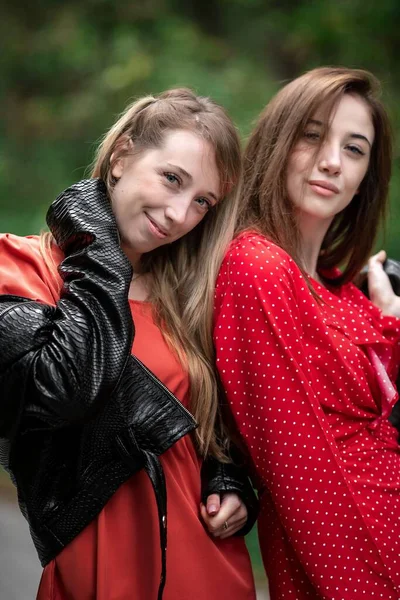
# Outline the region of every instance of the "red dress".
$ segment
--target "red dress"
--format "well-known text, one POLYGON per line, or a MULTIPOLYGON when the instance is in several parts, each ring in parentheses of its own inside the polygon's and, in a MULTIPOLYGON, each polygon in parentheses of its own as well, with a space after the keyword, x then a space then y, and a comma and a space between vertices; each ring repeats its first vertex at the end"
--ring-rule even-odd
POLYGON ((296 264, 283 250, 256 233, 247 232, 232 243, 223 263, 217 283, 215 306, 215 337, 218 367, 234 417, 253 460, 262 493, 262 513, 259 520, 260 543, 272 600, 371 599, 395 600, 400 598, 400 455, 397 432, 387 418, 398 395, 393 385, 399 362, 400 319, 385 317, 351 284, 329 290, 312 281, 322 301, 314 299, 296 264))
MULTIPOLYGON (((161 570, 160 549, 157 509, 153 490, 146 474, 140 471, 119 488, 100 513, 44 570, 37 598, 43 600, 156 600, 161 570)), ((236 537, 218 541, 207 534, 199 518, 201 461, 196 453, 190 436, 185 436, 161 457, 167 483, 168 511, 167 581, 163 600, 207 600, 227 598, 234 600, 256 600, 250 562, 243 537, 236 537)), ((19 238, 15 236, 0 236, 0 293, 15 293, 54 304, 58 296, 57 285, 52 279, 40 255, 37 237, 19 238)), ((153 320, 149 303, 130 301, 136 329, 133 350, 140 360, 157 375, 183 403, 187 403, 188 377, 168 347, 153 320)), ((54 259, 59 262, 62 256, 58 251, 54 259)))

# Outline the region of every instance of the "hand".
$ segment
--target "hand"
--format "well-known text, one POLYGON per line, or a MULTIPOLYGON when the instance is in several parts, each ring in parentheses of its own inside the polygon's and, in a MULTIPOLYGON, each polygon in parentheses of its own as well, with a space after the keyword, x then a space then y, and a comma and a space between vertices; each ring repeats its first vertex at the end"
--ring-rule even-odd
POLYGON ((64 253, 68 254, 71 246, 73 251, 89 246, 97 236, 106 232, 108 236, 113 235, 113 238, 119 242, 119 236, 115 219, 108 196, 106 185, 101 179, 90 179, 79 181, 61 193, 51 205, 47 214, 47 224, 57 243, 64 253))
POLYGON ((385 272, 382 265, 386 259, 386 252, 382 250, 368 260, 368 285, 369 295, 372 302, 381 309, 383 314, 400 317, 400 297, 396 295, 393 291, 389 278, 385 272))
POLYGON ((241 529, 245 524, 247 520, 247 508, 239 496, 234 493, 227 493, 222 496, 222 502, 219 494, 213 494, 208 497, 206 506, 201 502, 200 509, 201 516, 209 532, 215 537, 220 539, 224 539, 231 536, 241 529), (228 525, 227 529, 224 524, 228 525))

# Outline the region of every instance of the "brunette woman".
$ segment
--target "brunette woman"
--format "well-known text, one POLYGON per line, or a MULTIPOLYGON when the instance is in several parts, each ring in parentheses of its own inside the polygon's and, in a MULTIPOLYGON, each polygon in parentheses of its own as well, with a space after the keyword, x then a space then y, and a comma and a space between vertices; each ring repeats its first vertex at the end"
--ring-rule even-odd
MULTIPOLYGON (((378 81, 367 72, 343 68, 319 68, 286 85, 265 108, 249 140, 245 154, 242 208, 236 237, 225 258, 218 279, 215 308, 215 339, 219 372, 238 427, 252 459, 262 492, 262 512, 259 523, 260 542, 273 600, 400 598, 400 453, 397 431, 387 419, 398 395, 394 385, 399 363, 400 299, 389 290, 386 300, 378 293, 373 304, 352 283, 371 252, 381 218, 385 214, 391 167, 391 139, 387 115, 378 97, 378 81)), ((371 260, 372 287, 384 276, 382 269, 383 252, 371 260)))

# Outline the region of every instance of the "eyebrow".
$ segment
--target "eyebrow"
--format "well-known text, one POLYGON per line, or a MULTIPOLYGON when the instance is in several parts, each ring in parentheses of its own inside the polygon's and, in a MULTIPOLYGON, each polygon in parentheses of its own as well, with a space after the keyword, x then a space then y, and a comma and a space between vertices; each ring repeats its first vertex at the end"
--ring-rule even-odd
MULTIPOLYGON (((373 146, 372 145, 368 138, 362 134, 356 133, 350 133, 349 136, 353 139, 358 139, 366 141, 371 148, 373 146)), ((307 124, 311 124, 323 127, 323 123, 321 121, 314 119, 309 119, 307 124)))
POLYGON ((354 139, 358 139, 366 141, 370 147, 372 146, 370 142, 367 138, 367 137, 361 134, 356 133, 352 133, 351 132, 350 137, 354 139))
MULTIPOLYGON (((171 168, 176 170, 182 177, 188 179, 189 181, 193 181, 193 176, 181 167, 180 166, 169 163, 167 163, 167 166, 171 168)), ((214 202, 218 202, 218 198, 217 197, 213 192, 209 191, 206 193, 216 201, 214 202)))

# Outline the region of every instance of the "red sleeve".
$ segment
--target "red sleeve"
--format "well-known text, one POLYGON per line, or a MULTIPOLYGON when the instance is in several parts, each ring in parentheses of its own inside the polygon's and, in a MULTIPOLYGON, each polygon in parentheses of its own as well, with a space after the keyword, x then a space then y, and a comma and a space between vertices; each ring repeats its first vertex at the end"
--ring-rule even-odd
POLYGON ((10 294, 20 296, 54 305, 59 298, 59 293, 61 286, 61 281, 56 270, 56 266, 62 259, 62 253, 60 249, 54 247, 53 258, 55 263, 54 272, 52 273, 46 263, 40 250, 40 240, 38 236, 21 237, 10 234, 0 234, 0 294, 10 294))
POLYGON ((308 353, 302 338, 302 313, 316 310, 315 301, 310 295, 298 268, 287 254, 261 236, 247 234, 234 242, 223 263, 216 290, 215 341, 218 367, 232 412, 249 451, 258 474, 269 489, 278 514, 294 549, 310 579, 324 597, 346 598, 349 594, 349 562, 352 567, 351 577, 363 580, 363 597, 373 597, 382 586, 386 571, 345 476, 336 445, 308 373, 308 353), (331 565, 334 556, 333 579, 327 576, 327 566, 331 565))
POLYGON ((368 320, 375 329, 391 343, 392 347, 392 352, 391 359, 385 367, 393 383, 395 383, 398 375, 400 364, 400 319, 393 316, 384 315, 381 310, 375 305, 354 285, 351 283, 343 287, 341 297, 352 306, 368 320))

